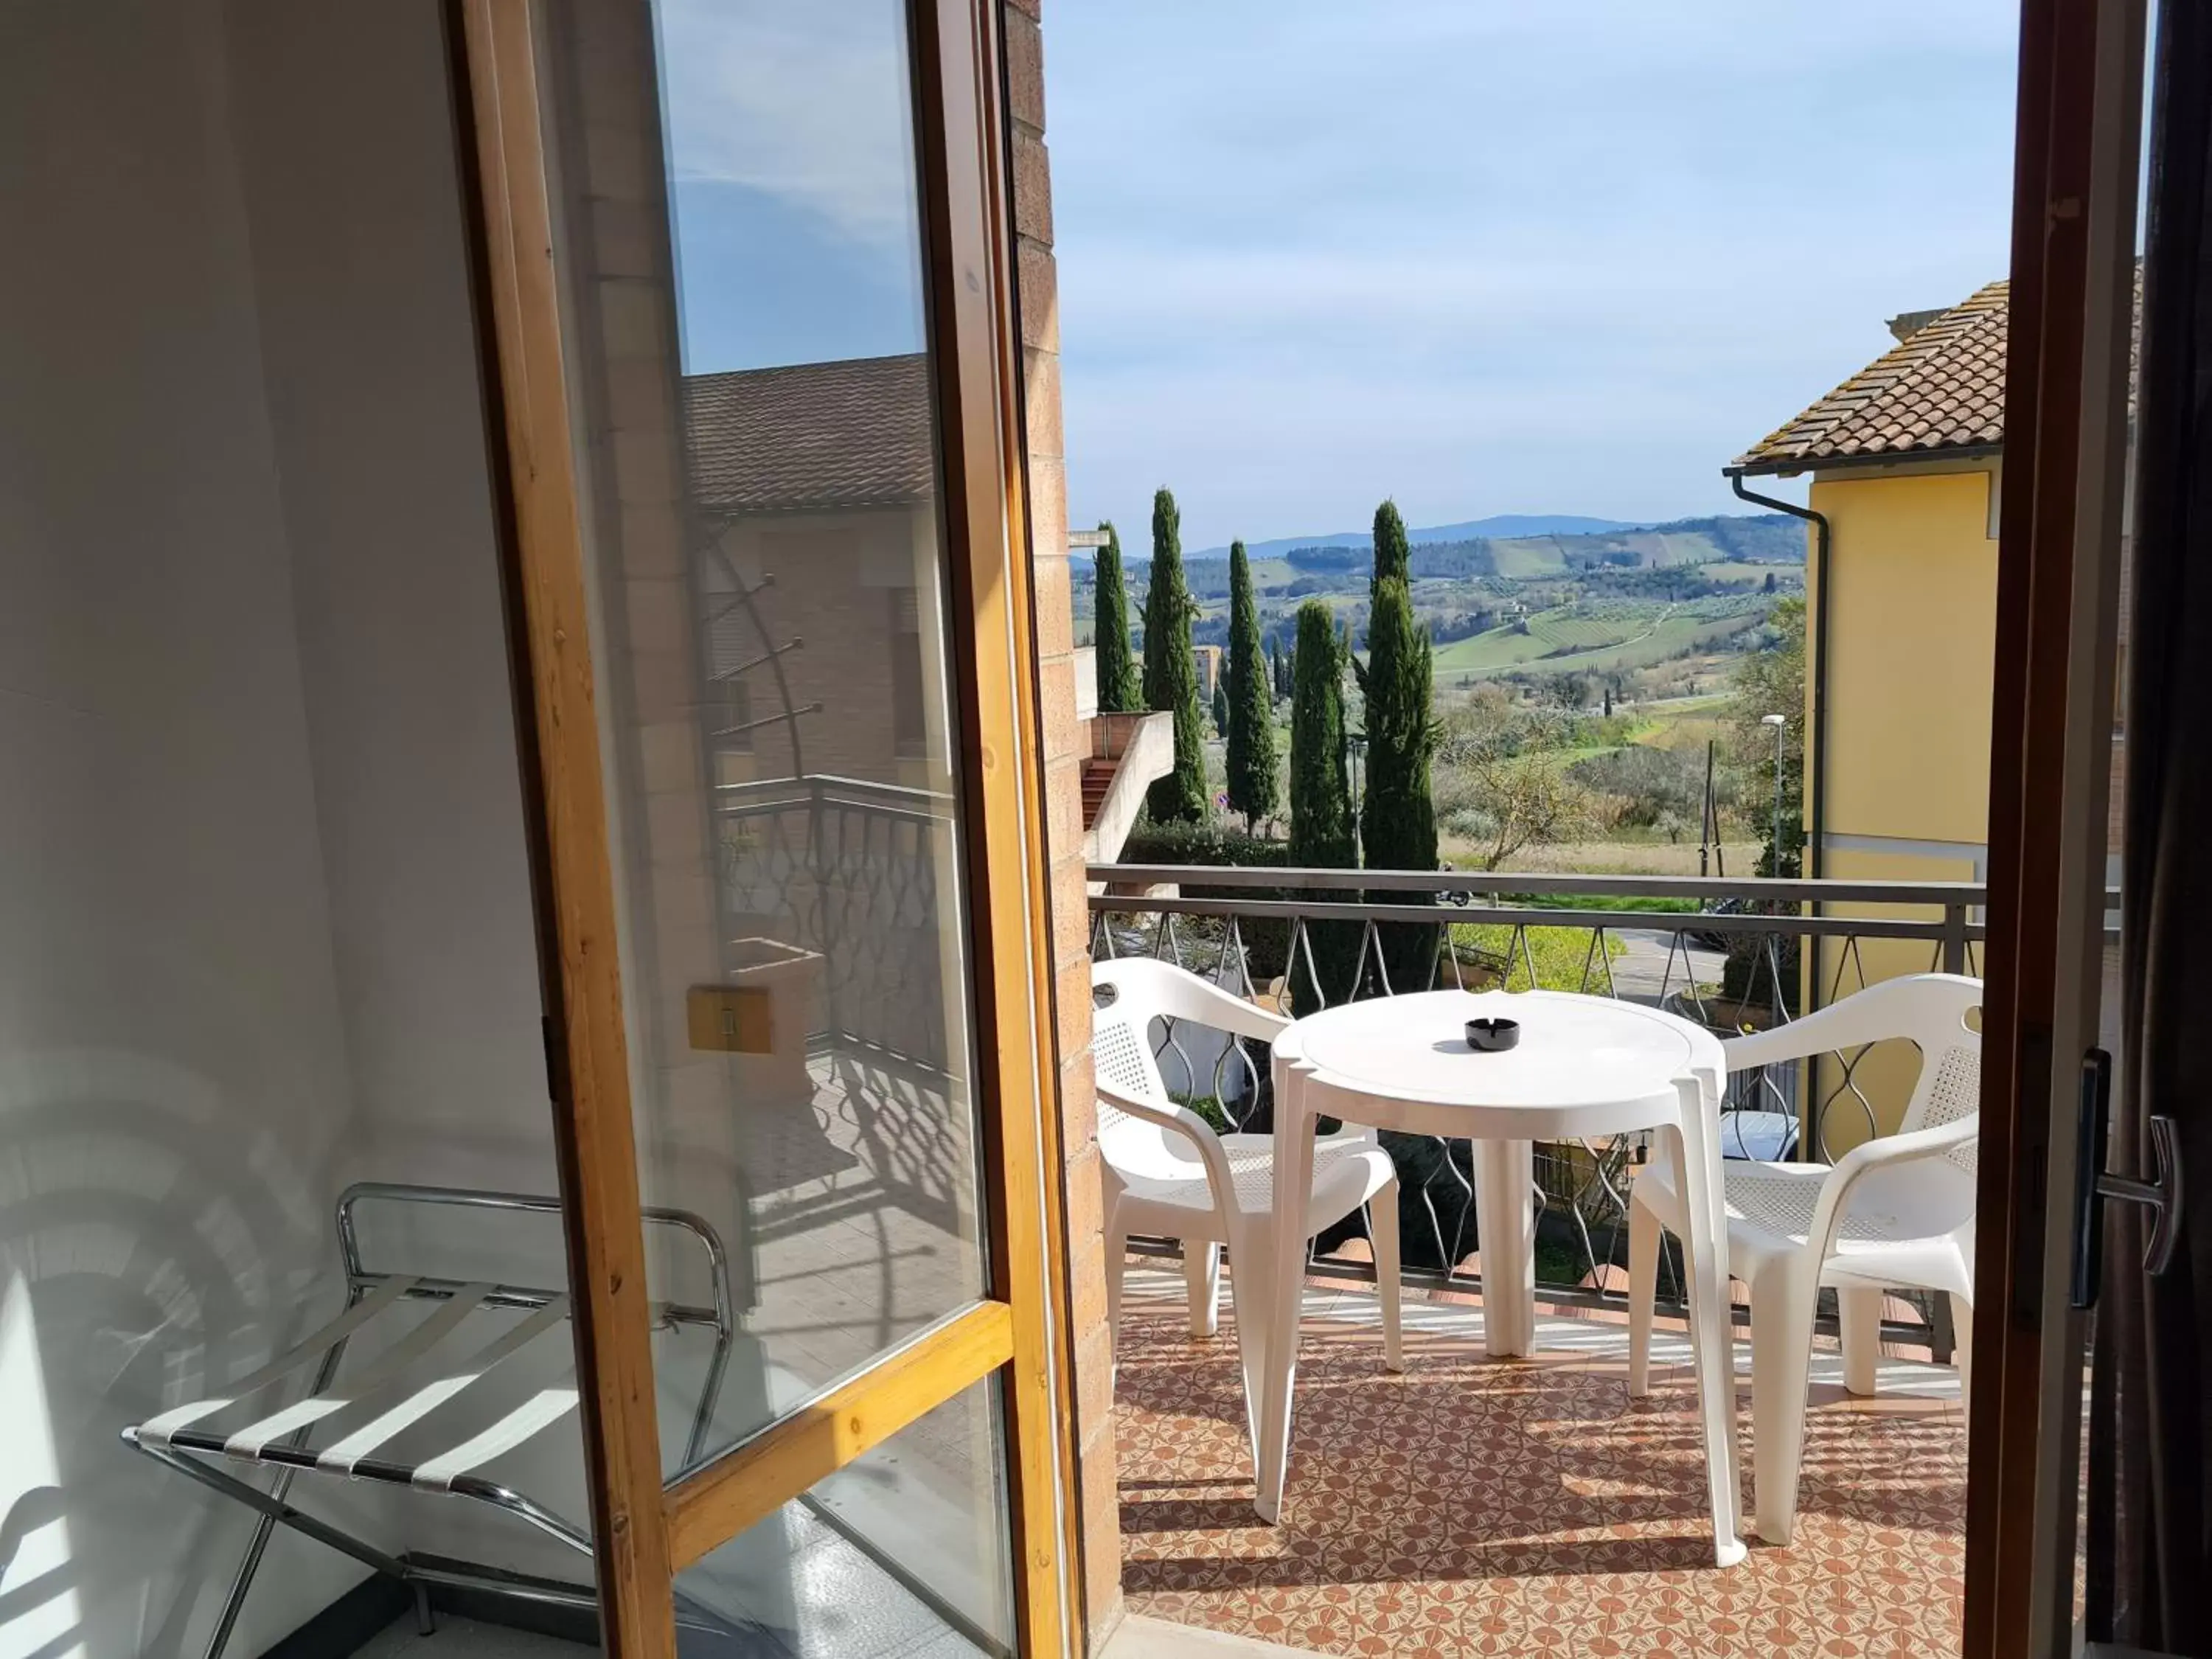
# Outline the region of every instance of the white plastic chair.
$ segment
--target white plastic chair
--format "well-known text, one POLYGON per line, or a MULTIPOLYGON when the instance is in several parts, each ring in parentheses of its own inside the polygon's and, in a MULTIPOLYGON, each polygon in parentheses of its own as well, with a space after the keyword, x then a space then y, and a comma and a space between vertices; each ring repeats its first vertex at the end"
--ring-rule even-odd
MULTIPOLYGON (((1897 1133, 1861 1143, 1832 1165, 1732 1160, 1724 1166, 1729 1273, 1751 1288, 1756 1533, 1771 1544, 1789 1542, 1796 1514, 1813 1328, 1820 1286, 1838 1290, 1846 1386, 1854 1394, 1873 1394, 1883 1292, 1905 1286, 1946 1293, 1952 1298, 1962 1395, 1968 1382, 1981 1037, 1966 1022, 1983 1000, 1978 979, 1926 973, 1879 982, 1800 1020, 1723 1043, 1731 1073, 1903 1037, 1921 1049, 1921 1071, 1897 1133)), ((1683 1221, 1675 1171, 1657 1155, 1632 1185, 1630 1222, 1630 1394, 1645 1394, 1662 1226, 1680 1237, 1683 1221)))
MULTIPOLYGON (((1268 1134, 1220 1133, 1167 1093, 1152 1048, 1151 1024, 1162 1018, 1270 1042, 1290 1022, 1166 962, 1129 957, 1095 963, 1092 1050, 1098 1094, 1098 1136, 1103 1170, 1109 1320, 1118 1328, 1127 1239, 1139 1235, 1176 1238, 1183 1242, 1192 1335, 1215 1334, 1221 1249, 1225 1243, 1235 1262, 1231 1290, 1245 1378, 1249 1437, 1257 1448, 1257 1378, 1267 1352, 1262 1325, 1269 1303, 1263 1286, 1277 1216, 1273 1191, 1273 1139, 1268 1134)), ((1398 1190, 1395 1168, 1371 1129, 1352 1128, 1317 1140, 1307 1224, 1310 1237, 1366 1206, 1375 1257, 1388 1369, 1401 1370, 1398 1190)))

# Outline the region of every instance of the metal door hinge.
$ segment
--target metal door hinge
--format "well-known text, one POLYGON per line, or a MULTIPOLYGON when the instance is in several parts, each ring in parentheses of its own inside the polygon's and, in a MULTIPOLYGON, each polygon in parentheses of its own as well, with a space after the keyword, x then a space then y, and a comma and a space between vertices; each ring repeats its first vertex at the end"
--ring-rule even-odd
POLYGON ((2104 1164, 2108 1146, 2112 1064, 2109 1053, 2096 1048, 2087 1054, 2082 1063, 2074 1203, 2074 1242, 2070 1291, 2070 1304, 2079 1311, 2093 1307, 2101 1281, 2105 1203, 2108 1200, 2143 1205, 2153 1212, 2142 1264, 2147 1274, 2166 1273, 2177 1249, 2185 1194, 2182 1162, 2174 1121, 2168 1116, 2151 1116, 2148 1121, 2154 1165, 2153 1178, 2144 1181, 2106 1173, 2104 1164))

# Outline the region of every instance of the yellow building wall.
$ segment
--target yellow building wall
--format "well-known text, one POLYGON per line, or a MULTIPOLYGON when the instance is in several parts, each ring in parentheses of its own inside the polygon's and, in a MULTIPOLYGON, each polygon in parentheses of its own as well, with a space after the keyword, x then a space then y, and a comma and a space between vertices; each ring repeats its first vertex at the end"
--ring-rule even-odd
POLYGON ((1826 832, 1980 843, 1985 842, 1997 543, 1991 536, 1990 471, 1847 477, 1814 482, 1808 504, 1831 522, 1831 569, 1817 572, 1808 629, 1818 627, 1818 607, 1828 606, 1826 832))
MULTIPOLYGON (((1829 607, 1824 875, 1841 879, 1972 882, 1986 836, 1997 562, 1990 471, 1912 475, 1850 475, 1813 483, 1808 504, 1830 520, 1831 568, 1814 572, 1808 636, 1829 607), (1955 857, 1925 849, 1850 848, 1838 840, 1869 836, 1959 844, 1955 857)), ((1836 1158, 1875 1132, 1894 1133, 1919 1072, 1917 1050, 1902 1042, 1879 1045, 1855 1064, 1847 1087, 1837 1060, 1820 1063, 1806 1126, 1808 1145, 1836 1158)), ((1823 941, 1808 962, 1823 1006, 1875 981, 1940 967, 1934 947, 1917 941, 1823 941)), ((1830 906, 1830 913, 1932 920, 1925 907, 1830 906)), ((1968 971, 1980 971, 1979 947, 1973 949, 1968 971)))

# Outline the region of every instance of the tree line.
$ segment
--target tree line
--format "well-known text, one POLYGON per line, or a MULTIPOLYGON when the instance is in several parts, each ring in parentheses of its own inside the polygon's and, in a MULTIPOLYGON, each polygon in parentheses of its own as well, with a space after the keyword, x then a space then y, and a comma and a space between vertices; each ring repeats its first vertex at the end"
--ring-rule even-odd
MULTIPOLYGON (((1351 869, 1366 867, 1427 870, 1438 865, 1431 770, 1439 732, 1432 708, 1432 641, 1413 610, 1407 530, 1395 502, 1386 501, 1376 510, 1364 662, 1327 605, 1311 599, 1299 608, 1287 660, 1278 641, 1263 641, 1247 549, 1240 539, 1231 545, 1228 650, 1214 717, 1225 742, 1225 801, 1251 830, 1279 806, 1275 701, 1289 698, 1288 857, 1292 867, 1351 869), (1350 776, 1353 741, 1364 744, 1367 787, 1355 810, 1350 776), (1362 729, 1350 726, 1346 699, 1347 674, 1359 692, 1362 729)), ((1146 814, 1155 823, 1201 823, 1210 816, 1202 746, 1205 726, 1191 629, 1199 610, 1184 576, 1178 506, 1164 487, 1154 495, 1149 584, 1142 611, 1142 665, 1132 652, 1121 545, 1109 520, 1097 556, 1097 677, 1101 710, 1149 709, 1174 716, 1175 764, 1148 792, 1146 814)), ((1419 976, 1421 952, 1435 952, 1434 928, 1389 928, 1384 952, 1395 982, 1401 969, 1419 976)))
MULTIPOLYGON (((1555 677, 1544 697, 1499 684, 1479 688, 1440 721, 1433 704, 1432 630, 1416 618, 1406 526, 1391 501, 1376 510, 1362 660, 1348 619, 1316 599, 1299 606, 1288 639, 1263 633, 1247 547, 1239 540, 1230 550, 1226 662, 1211 711, 1202 709, 1192 635, 1198 606, 1186 581, 1176 498, 1163 488, 1153 501, 1151 581, 1143 605, 1141 665, 1132 636, 1122 549, 1109 522, 1097 560, 1097 677, 1100 708, 1166 711, 1174 716, 1175 768, 1151 787, 1146 817, 1165 832, 1212 823, 1202 743, 1208 721, 1225 739, 1225 805, 1244 821, 1247 851, 1261 823, 1285 816, 1289 836, 1277 855, 1291 868, 1436 870, 1443 823, 1480 868, 1496 871, 1530 848, 1623 829, 1656 830, 1676 842, 1701 825, 1708 769, 1703 753, 1637 748, 1613 708, 1618 687, 1589 676, 1555 677), (1278 705, 1289 703, 1287 801, 1284 799, 1278 705), (1366 788, 1355 800, 1352 763, 1364 756, 1366 788)), ((1788 714, 1781 773, 1783 845, 1764 847, 1755 873, 1795 874, 1802 841, 1803 605, 1794 598, 1776 605, 1761 647, 1735 667, 1716 798, 1770 844, 1768 805, 1778 785, 1771 712, 1788 714)), ((1312 973, 1325 981, 1329 1000, 1378 989, 1381 973, 1398 989, 1431 981, 1442 939, 1434 923, 1392 922, 1377 927, 1380 951, 1361 951, 1359 925, 1321 922, 1310 928, 1312 973)), ((1417 896, 1377 889, 1368 899, 1400 906, 1426 902, 1417 896)), ((1293 999, 1311 1000, 1310 975, 1291 973, 1293 999)))

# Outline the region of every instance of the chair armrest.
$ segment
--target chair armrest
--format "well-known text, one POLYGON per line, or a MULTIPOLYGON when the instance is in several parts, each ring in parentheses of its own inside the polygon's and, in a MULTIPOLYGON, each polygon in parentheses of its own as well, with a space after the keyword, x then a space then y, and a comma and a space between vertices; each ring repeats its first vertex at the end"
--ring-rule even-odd
POLYGON ((1925 972, 1879 981, 1771 1030, 1723 1040, 1723 1046, 1730 1071, 1856 1048, 1899 1037, 1927 1048, 1927 1034, 1964 1015, 1966 1006, 1980 1001, 1981 981, 1960 975, 1925 972))
POLYGON ((1768 1030, 1723 1039, 1721 1044, 1729 1074, 1770 1064, 1783 1063, 1834 1052, 1837 1046, 1821 1030, 1821 1016, 1830 1011, 1824 1009, 1807 1017, 1768 1030))
POLYGON ((1129 1115, 1147 1121, 1191 1142, 1199 1155, 1215 1208, 1226 1227, 1233 1223, 1237 1213, 1233 1200, 1235 1188, 1225 1151, 1216 1132, 1194 1110, 1179 1103, 1151 1101, 1126 1093, 1101 1078, 1095 1085, 1097 1094, 1129 1115))
POLYGON ((1176 1018, 1186 1019, 1239 1036, 1270 1042, 1291 1021, 1211 982, 1199 981, 1180 988, 1187 999, 1199 1006, 1163 1010, 1176 1018))
POLYGON ((1851 1187, 1869 1172, 1914 1161, 1940 1158, 1979 1135, 1978 1112, 1946 1124, 1862 1142, 1837 1163, 1823 1185, 1808 1243, 1817 1243, 1820 1261, 1825 1261, 1832 1249, 1835 1231, 1847 1213, 1851 1187))

